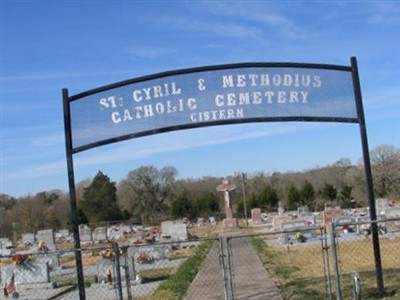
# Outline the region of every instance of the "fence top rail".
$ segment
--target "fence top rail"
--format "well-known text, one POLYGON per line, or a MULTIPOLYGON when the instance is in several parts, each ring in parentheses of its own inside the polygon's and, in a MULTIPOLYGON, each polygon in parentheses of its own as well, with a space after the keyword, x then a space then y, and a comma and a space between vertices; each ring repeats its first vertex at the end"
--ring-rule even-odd
POLYGON ((259 233, 258 233, 239 235, 230 236, 226 237, 227 239, 228 240, 240 238, 256 237, 270 235, 277 235, 287 233, 293 233, 297 231, 301 231, 303 232, 320 230, 322 234, 323 233, 325 232, 325 227, 323 226, 316 226, 312 227, 306 227, 296 228, 292 228, 288 230, 275 231, 259 233))
POLYGON ((336 227, 342 226, 346 224, 347 225, 359 225, 377 223, 383 223, 400 221, 400 217, 396 218, 387 218, 375 220, 366 220, 353 222, 349 222, 337 223, 339 221, 334 221, 332 224, 336 227))

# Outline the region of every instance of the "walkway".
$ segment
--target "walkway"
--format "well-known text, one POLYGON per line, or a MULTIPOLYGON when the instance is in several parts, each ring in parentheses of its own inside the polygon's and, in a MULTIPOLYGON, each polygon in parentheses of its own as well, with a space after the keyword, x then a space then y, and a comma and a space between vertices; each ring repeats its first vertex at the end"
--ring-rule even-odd
MULTIPOLYGON (((273 280, 263 266, 257 254, 251 246, 248 238, 235 238, 230 240, 231 252, 232 281, 227 280, 228 292, 225 299, 225 287, 222 269, 220 265, 218 243, 215 243, 213 247, 203 263, 203 264, 195 279, 188 290, 185 300, 222 300, 226 299, 243 300, 283 300, 273 280)), ((223 233, 225 274, 229 275, 228 263, 226 247, 226 237, 230 235, 238 235, 234 233, 223 233)))

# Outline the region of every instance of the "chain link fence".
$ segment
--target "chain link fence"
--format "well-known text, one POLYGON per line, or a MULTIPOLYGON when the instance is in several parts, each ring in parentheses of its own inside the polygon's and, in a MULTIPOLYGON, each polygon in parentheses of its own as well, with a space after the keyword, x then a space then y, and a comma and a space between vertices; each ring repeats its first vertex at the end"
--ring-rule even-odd
MULTIPOLYGON (((120 300, 177 299, 191 300, 202 299, 270 299, 274 300, 293 299, 377 299, 376 275, 371 237, 371 222, 343 217, 332 221, 332 226, 324 227, 316 226, 296 227, 274 232, 266 227, 257 228, 257 233, 245 234, 253 231, 229 232, 221 233, 219 237, 184 241, 159 242, 152 240, 137 244, 109 243, 86 246, 81 249, 86 299, 107 300, 116 299, 120 300)), ((0 299, 15 298, 27 300, 61 299, 66 300, 79 299, 74 249, 61 250, 39 249, 38 254, 21 251, 16 254, 1 258, 1 282, 3 289, 0 299)), ((400 219, 381 219, 378 223, 384 282, 386 299, 400 299, 400 219)))
POLYGON ((337 286, 339 293, 343 299, 377 299, 379 294, 388 297, 395 297, 392 299, 400 299, 400 219, 386 219, 380 215, 376 223, 379 235, 380 252, 382 264, 382 271, 384 286, 384 291, 378 291, 376 282, 378 274, 376 273, 374 255, 371 233, 373 222, 360 220, 352 223, 351 219, 346 222, 339 220, 332 223, 332 230, 333 244, 337 247, 333 254, 337 263, 336 270, 337 286))

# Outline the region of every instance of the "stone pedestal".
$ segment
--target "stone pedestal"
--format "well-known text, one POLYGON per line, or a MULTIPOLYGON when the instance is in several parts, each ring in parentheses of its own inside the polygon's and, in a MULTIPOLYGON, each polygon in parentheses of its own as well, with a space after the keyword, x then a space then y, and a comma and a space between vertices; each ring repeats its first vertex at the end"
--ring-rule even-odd
POLYGON ((231 207, 225 207, 226 219, 233 219, 233 212, 231 207))
POLYGON ((236 218, 228 218, 223 220, 223 228, 224 230, 235 229, 238 227, 238 222, 236 218))

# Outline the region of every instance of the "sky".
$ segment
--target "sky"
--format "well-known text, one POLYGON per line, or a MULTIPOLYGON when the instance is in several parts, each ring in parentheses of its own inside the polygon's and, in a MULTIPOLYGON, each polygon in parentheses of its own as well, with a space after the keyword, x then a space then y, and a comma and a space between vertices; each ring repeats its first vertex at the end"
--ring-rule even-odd
MULTIPOLYGON (((0 5, 0 192, 17 198, 55 189, 68 192, 68 182, 63 118, 62 89, 67 88, 70 95, 117 82, 162 72, 195 67, 248 62, 288 62, 328 64, 349 66, 352 55, 357 58, 360 77, 369 149, 385 144, 400 148, 400 2, 396 1, 90 1, 37 1, 1 0, 0 5)), ((141 166, 174 166, 178 171, 178 178, 200 178, 204 176, 226 177, 238 172, 269 174, 273 172, 301 171, 332 164, 344 157, 357 165, 362 157, 360 130, 358 124, 302 122, 268 122, 217 126, 177 131, 133 139, 103 146, 78 153, 73 156, 76 182, 92 178, 101 170, 117 183, 127 176, 129 172, 141 166)))

